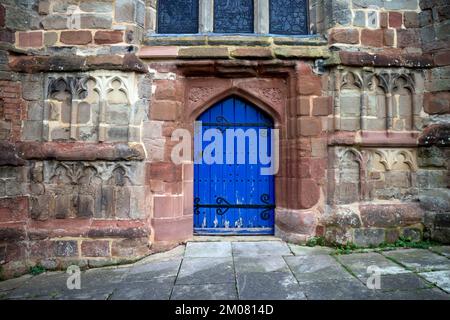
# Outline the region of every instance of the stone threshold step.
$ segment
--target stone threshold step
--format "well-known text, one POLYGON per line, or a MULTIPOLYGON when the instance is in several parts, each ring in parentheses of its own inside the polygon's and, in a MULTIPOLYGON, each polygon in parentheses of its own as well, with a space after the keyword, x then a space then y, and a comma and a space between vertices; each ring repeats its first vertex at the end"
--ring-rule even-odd
POLYGON ((281 242, 282 240, 281 239, 274 236, 194 236, 193 239, 192 239, 187 242, 246 242, 267 241, 277 241, 281 242))

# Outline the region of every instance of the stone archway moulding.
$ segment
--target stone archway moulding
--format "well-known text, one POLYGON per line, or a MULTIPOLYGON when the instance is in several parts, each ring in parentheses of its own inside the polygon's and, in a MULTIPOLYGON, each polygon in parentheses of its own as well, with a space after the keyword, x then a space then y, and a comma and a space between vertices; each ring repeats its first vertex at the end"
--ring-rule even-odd
POLYGON ((216 103, 229 96, 234 95, 238 96, 252 103, 267 113, 274 119, 275 125, 277 128, 284 120, 287 98, 285 81, 281 79, 272 80, 260 79, 246 79, 244 80, 208 78, 209 79, 194 80, 188 81, 189 83, 186 92, 185 106, 188 117, 184 120, 191 123, 202 113, 216 103))
MULTIPOLYGON (((304 62, 270 62, 262 61, 254 63, 195 60, 191 61, 181 61, 169 67, 160 62, 151 64, 149 68, 157 70, 161 74, 169 71, 176 76, 169 80, 158 80, 155 97, 158 101, 158 92, 176 87, 176 95, 161 94, 164 100, 160 102, 152 100, 153 108, 161 106, 161 111, 170 106, 176 105, 178 109, 176 116, 167 115, 164 126, 168 128, 165 134, 171 136, 169 131, 181 127, 193 131, 195 121, 199 115, 220 100, 233 95, 243 98, 258 107, 272 117, 276 128, 280 128, 280 169, 275 178, 276 219, 275 223, 276 235, 285 239, 297 240, 315 234, 323 200, 322 180, 325 175, 326 149, 327 141, 322 132, 327 129, 321 126, 325 118, 313 117, 309 105, 322 94, 320 77, 313 74, 311 66, 304 62), (302 108, 301 102, 307 102, 307 109, 302 108)), ((177 201, 182 197, 183 207, 182 213, 166 218, 154 208, 152 223, 155 243, 162 242, 179 242, 192 238, 193 226, 193 162, 183 164, 182 169, 183 173, 175 179, 170 178, 173 183, 179 183, 178 191, 170 191, 156 196, 162 201, 177 201)), ((152 167, 177 171, 172 163, 151 163, 152 167)), ((170 154, 170 147, 166 144, 165 154, 170 154)), ((149 179, 154 179, 150 174, 149 179)), ((179 205, 174 203, 174 208, 179 205)))

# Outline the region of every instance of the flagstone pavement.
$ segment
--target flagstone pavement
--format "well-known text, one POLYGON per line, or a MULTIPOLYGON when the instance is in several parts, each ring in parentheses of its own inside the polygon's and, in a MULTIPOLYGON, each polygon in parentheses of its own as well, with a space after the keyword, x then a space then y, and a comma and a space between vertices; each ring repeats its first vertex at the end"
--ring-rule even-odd
POLYGON ((101 268, 82 271, 80 277, 81 289, 67 289, 68 274, 64 272, 48 272, 35 276, 26 275, 18 278, 0 282, 0 299, 93 299, 196 300, 254 300, 282 300, 293 299, 303 300, 344 299, 348 300, 385 299, 411 299, 450 300, 450 246, 433 247, 428 249, 398 249, 390 251, 354 253, 345 255, 335 255, 332 249, 324 247, 307 247, 288 244, 275 238, 256 241, 225 240, 221 241, 193 241, 167 252, 152 255, 131 265, 101 268), (376 284, 376 274, 367 272, 370 268, 381 273, 379 289, 368 289, 376 284))

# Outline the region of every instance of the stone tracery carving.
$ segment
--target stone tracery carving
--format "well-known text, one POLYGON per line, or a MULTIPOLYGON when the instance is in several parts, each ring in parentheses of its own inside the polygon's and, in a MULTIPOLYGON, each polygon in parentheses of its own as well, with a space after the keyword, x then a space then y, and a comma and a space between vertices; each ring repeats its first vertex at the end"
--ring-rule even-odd
POLYGON ((404 170, 417 171, 417 164, 415 150, 401 149, 375 149, 370 152, 370 160, 372 168, 378 169, 381 167, 376 163, 379 162, 384 167, 384 171, 400 170, 404 170), (375 159, 375 156, 378 156, 378 159, 375 159))
POLYGON ((338 147, 336 150, 336 163, 334 164, 337 170, 334 177, 336 185, 335 189, 331 195, 333 202, 337 204, 345 204, 368 200, 379 199, 400 198, 410 196, 414 194, 416 186, 417 158, 416 150, 403 148, 399 149, 389 148, 366 148, 359 150, 354 148, 338 147))
POLYGON ((259 93, 259 95, 274 104, 278 104, 282 102, 283 98, 283 94, 281 89, 277 88, 251 88, 253 89, 259 93))
POLYGON ((339 171, 338 180, 338 203, 350 203, 359 201, 365 199, 365 185, 366 159, 366 155, 354 148, 345 148, 338 151, 338 157, 339 161, 338 166, 339 171))
POLYGON ((415 82, 412 74, 404 71, 395 71, 391 72, 374 70, 376 71, 351 69, 341 72, 338 76, 338 84, 337 88, 338 92, 335 109, 335 114, 340 115, 340 119, 336 120, 336 129, 354 131, 359 129, 366 130, 415 130, 414 119, 415 106, 413 96, 412 96, 415 91, 415 82))
POLYGON ((51 162, 44 162, 44 179, 43 183, 35 181, 31 183, 44 185, 45 192, 35 193, 31 197, 33 219, 45 220, 53 217, 61 219, 79 217, 108 218, 129 218, 133 208, 139 208, 143 206, 136 204, 132 191, 136 183, 130 174, 137 170, 130 164, 103 162, 51 162))
POLYGON ((120 72, 111 72, 97 71, 88 74, 76 75, 65 75, 49 76, 47 81, 46 106, 43 139, 48 140, 67 140, 100 141, 128 141, 128 126, 133 124, 137 98, 134 88, 135 84, 134 74, 128 74, 120 72))
POLYGON ((87 78, 84 76, 66 76, 68 77, 60 76, 58 77, 50 76, 48 82, 47 94, 47 98, 53 98, 56 93, 61 92, 67 92, 71 95, 73 99, 84 99, 87 94, 87 90, 86 86, 87 78))
POLYGON ((213 87, 193 87, 195 88, 191 88, 189 96, 189 101, 194 103, 207 101, 206 100, 210 97, 211 97, 215 90, 213 87))

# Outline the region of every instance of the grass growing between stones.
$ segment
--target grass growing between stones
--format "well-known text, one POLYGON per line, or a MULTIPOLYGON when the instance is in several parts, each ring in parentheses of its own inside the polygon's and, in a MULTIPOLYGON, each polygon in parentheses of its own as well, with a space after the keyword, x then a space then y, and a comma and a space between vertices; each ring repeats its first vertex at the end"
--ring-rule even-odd
POLYGON ((46 270, 43 266, 39 265, 35 265, 35 266, 30 267, 30 274, 35 275, 33 276, 38 275, 44 273, 46 270))
POLYGON ((415 241, 408 237, 400 237, 395 243, 390 243, 384 242, 378 245, 374 245, 367 247, 363 247, 359 246, 354 243, 350 242, 344 244, 334 243, 327 242, 324 237, 312 237, 306 242, 306 246, 310 247, 319 246, 326 246, 334 248, 334 254, 336 255, 349 254, 357 252, 383 251, 392 250, 398 248, 407 248, 424 249, 428 249, 433 246, 438 246, 442 244, 434 241, 429 240, 425 240, 415 241))
POLYGON ((394 243, 383 243, 378 246, 378 248, 410 248, 425 249, 429 249, 430 247, 440 245, 440 243, 434 241, 428 240, 414 241, 410 238, 401 237, 394 243))
POLYGON ((324 237, 313 237, 309 239, 308 239, 306 243, 306 246, 310 247, 319 246, 326 246, 326 241, 324 237))

